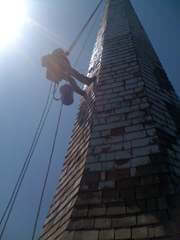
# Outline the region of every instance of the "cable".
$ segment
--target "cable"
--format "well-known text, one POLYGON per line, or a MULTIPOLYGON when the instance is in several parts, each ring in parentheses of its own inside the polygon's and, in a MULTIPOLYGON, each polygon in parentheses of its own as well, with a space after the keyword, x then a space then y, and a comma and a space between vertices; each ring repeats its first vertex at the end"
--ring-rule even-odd
POLYGON ((31 145, 25 161, 21 170, 19 176, 12 193, 4 212, 1 218, 0 223, 1 225, 7 213, 7 212, 9 208, 9 212, 6 220, 0 235, 0 239, 1 239, 10 215, 11 213, 16 199, 26 172, 28 168, 30 161, 37 145, 38 141, 42 131, 49 112, 52 104, 52 98, 50 102, 49 103, 52 87, 52 83, 50 86, 48 95, 43 112, 42 114, 37 128, 31 145))
POLYGON ((91 20, 94 16, 99 8, 103 2, 105 0, 101 0, 93 12, 90 16, 89 18, 85 24, 82 28, 79 33, 75 39, 72 43, 70 47, 69 46, 68 54, 70 54, 75 46, 79 40, 81 36, 90 22, 91 20))
MULTIPOLYGON (((30 161, 35 150, 40 136, 46 120, 48 114, 50 109, 51 104, 50 104, 47 112, 46 112, 48 105, 50 97, 50 93, 52 88, 51 84, 49 95, 42 115, 32 143, 29 151, 17 181, 7 205, 7 206, 0 221, 1 225, 7 213, 8 209, 9 209, 8 215, 0 235, 1 240, 8 221, 14 205, 19 191, 24 178, 30 163, 30 161)), ((103 1, 104 0, 101 0, 91 15, 86 23, 81 30, 77 37, 72 44, 69 49, 69 53, 71 52, 77 43, 81 36, 99 8, 103 1)), ((46 176, 40 203, 38 210, 38 215, 37 215, 35 224, 33 232, 33 239, 36 232, 37 223, 39 216, 42 202, 47 181, 49 172, 48 172, 47 176, 46 176)), ((53 148, 51 153, 50 162, 52 161, 55 145, 55 141, 53 144, 53 148)), ((78 57, 77 63, 82 53, 85 47, 86 41, 85 42, 78 57)), ((56 134, 54 142, 55 140, 56 142, 57 133, 56 134)), ((62 112, 63 111, 61 111, 60 116, 62 112)), ((60 123, 60 118, 59 121, 60 123)), ((57 130, 58 132, 58 127, 57 130)))
MULTIPOLYGON (((36 217, 35 222, 33 229, 32 240, 34 240, 37 229, 37 226, 40 213, 44 196, 46 186, 48 178, 53 156, 56 142, 57 135, 59 128, 59 126, 61 118, 63 108, 63 104, 62 103, 59 115, 58 121, 54 138, 53 143, 52 150, 51 152, 49 161, 48 166, 44 183, 40 200, 36 217)), ((84 50, 86 44, 89 39, 89 35, 90 35, 94 28, 94 26, 98 18, 96 18, 95 22, 90 30, 88 34, 88 36, 85 41, 79 53, 77 58, 76 59, 75 65, 77 65, 82 54, 84 50)), ((54 97, 52 98, 55 98, 56 87, 54 84, 54 97)), ((55 100, 57 100, 56 98, 55 100)))
POLYGON ((76 67, 81 57, 84 50, 89 39, 89 37, 93 31, 96 25, 97 21, 99 17, 99 16, 98 14, 93 24, 92 25, 92 26, 89 31, 87 35, 87 37, 84 42, 81 49, 79 54, 76 59, 74 63, 74 64, 76 67))
POLYGON ((56 93, 58 88, 58 84, 56 83, 55 83, 53 89, 53 98, 56 102, 57 101, 61 100, 61 97, 56 97, 56 93))
POLYGON ((0 220, 0 225, 1 225, 4 218, 6 214, 13 197, 13 195, 14 195, 20 179, 25 167, 28 159, 31 153, 34 143, 34 142, 36 138, 41 124, 44 117, 45 113, 46 112, 49 101, 52 88, 52 84, 51 84, 48 92, 48 96, 46 101, 44 109, 42 114, 36 131, 34 135, 33 140, 28 153, 26 159, 20 172, 19 176, 12 193, 7 205, 0 220))
POLYGON ((37 225, 41 209, 42 204, 45 191, 45 189, 46 187, 49 174, 52 163, 53 156, 55 148, 57 136, 60 124, 62 113, 63 107, 63 103, 61 103, 61 105, 58 118, 57 124, 54 137, 53 142, 52 148, 49 160, 44 182, 41 195, 39 204, 37 213, 34 226, 33 229, 32 240, 34 240, 37 228, 37 225))
POLYGON ((5 222, 2 230, 0 234, 0 240, 2 239, 3 235, 4 232, 9 219, 10 215, 11 214, 17 197, 22 183, 29 166, 31 158, 32 158, 34 152, 38 142, 40 136, 42 131, 49 112, 52 104, 52 98, 48 108, 45 116, 40 129, 39 132, 39 133, 35 142, 34 146, 32 150, 32 152, 27 163, 26 167, 24 168, 24 172, 22 174, 22 179, 21 177, 20 182, 14 196, 13 197, 12 196, 13 200, 10 207, 7 217, 6 221, 5 222))
MULTIPOLYGON (((47 170, 46 175, 43 186, 41 195, 40 200, 36 217, 35 222, 33 229, 32 240, 34 240, 37 229, 38 220, 40 215, 42 205, 45 191, 46 186, 49 174, 50 168, 51 168, 52 160, 54 152, 57 136, 59 128, 62 113, 63 107, 63 103, 61 106, 58 120, 55 134, 53 142, 53 144, 51 152, 49 161, 47 170)), ((90 30, 88 34, 88 36, 85 41, 79 53, 77 58, 76 59, 75 65, 77 65, 82 54, 85 48, 86 44, 89 39, 89 35, 90 35, 94 28, 94 26, 98 18, 97 17, 93 25, 93 26, 90 30)), ((55 95, 57 88, 57 87, 58 86, 54 85, 53 96, 54 100, 59 100, 59 98, 56 98, 55 95)))

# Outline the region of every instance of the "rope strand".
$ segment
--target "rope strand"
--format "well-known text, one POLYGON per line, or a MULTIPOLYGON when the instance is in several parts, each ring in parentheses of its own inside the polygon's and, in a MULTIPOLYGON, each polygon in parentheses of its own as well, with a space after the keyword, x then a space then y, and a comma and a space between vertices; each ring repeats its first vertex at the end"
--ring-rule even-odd
POLYGON ((105 0, 101 0, 98 4, 94 11, 93 12, 90 16, 86 23, 85 24, 82 28, 81 30, 74 41, 73 42, 69 48, 68 53, 69 54, 70 54, 79 40, 81 36, 84 32, 92 19, 103 2, 105 0))
POLYGON ((77 64, 78 64, 84 50, 87 45, 87 43, 89 40, 89 38, 95 27, 98 19, 99 17, 99 16, 98 14, 93 24, 92 25, 92 26, 89 31, 87 35, 87 37, 84 42, 78 56, 77 57, 74 63, 75 66, 77 66, 77 64))
POLYGON ((46 187, 49 174, 52 163, 54 151, 55 149, 56 141, 59 129, 62 113, 63 108, 63 104, 61 104, 61 105, 58 118, 57 124, 54 137, 53 142, 52 148, 49 160, 44 182, 42 190, 39 204, 37 213, 34 226, 33 229, 32 240, 34 240, 37 228, 37 225, 41 209, 41 208, 43 201, 45 190, 46 187))
POLYGON ((0 223, 1 225, 7 213, 8 212, 7 218, 5 222, 2 230, 0 234, 0 238, 1 240, 5 229, 14 205, 19 191, 23 180, 25 176, 27 170, 30 163, 30 161, 36 148, 37 144, 41 134, 46 120, 52 104, 52 100, 51 98, 51 102, 49 102, 52 88, 52 84, 51 83, 49 90, 48 95, 43 112, 42 114, 37 128, 31 145, 25 161, 21 170, 17 181, 14 188, 7 205, 4 211, 0 221, 0 223))
MULTIPOLYGON (((0 234, 0 240, 2 239, 7 224, 13 209, 15 203, 22 184, 24 178, 29 166, 32 157, 37 145, 38 141, 40 137, 45 123, 49 112, 51 107, 53 98, 52 97, 51 102, 49 102, 52 88, 52 84, 51 84, 47 100, 36 131, 31 145, 25 161, 21 170, 19 176, 12 193, 4 212, 2 217, 0 220, 0 225, 1 225, 6 215, 7 215, 7 217, 3 226, 3 228, 0 234)), ((59 116, 56 130, 53 142, 53 144, 46 174, 45 180, 44 182, 40 200, 33 230, 32 240, 34 240, 37 228, 37 225, 40 213, 44 195, 47 182, 51 165, 54 152, 55 148, 56 140, 59 128, 61 117, 63 107, 62 103, 59 116)), ((69 49, 69 53, 71 52, 79 40, 81 36, 86 29, 88 25, 100 7, 103 2, 103 0, 101 0, 81 30, 76 38, 71 45, 69 49)), ((87 42, 89 38, 88 37, 85 41, 77 59, 77 64, 81 56, 87 42)), ((93 30, 94 26, 93 26, 88 35, 90 35, 90 32, 93 30)))

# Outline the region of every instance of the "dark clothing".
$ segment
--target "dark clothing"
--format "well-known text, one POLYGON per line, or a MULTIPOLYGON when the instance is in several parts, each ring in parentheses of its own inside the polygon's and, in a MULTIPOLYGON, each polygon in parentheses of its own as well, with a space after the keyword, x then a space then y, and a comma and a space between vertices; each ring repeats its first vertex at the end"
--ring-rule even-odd
POLYGON ((71 77, 68 77, 67 81, 70 82, 71 86, 72 85, 74 91, 80 95, 85 97, 86 93, 86 92, 81 89, 77 84, 75 80, 71 77))
POLYGON ((72 86, 75 92, 85 97, 86 93, 85 91, 84 91, 79 87, 74 79, 74 78, 78 80, 82 83, 88 85, 90 85, 93 80, 92 79, 87 77, 82 74, 81 75, 78 71, 71 67, 71 65, 68 59, 65 54, 61 53, 53 54, 43 57, 42 61, 42 65, 47 68, 47 79, 52 80, 50 81, 58 82, 64 79, 65 80, 69 82, 72 86))
POLYGON ((74 78, 78 80, 82 83, 88 85, 90 85, 91 82, 90 79, 82 74, 81 74, 77 71, 75 69, 71 68, 70 73, 69 75, 64 78, 64 80, 67 80, 72 86, 75 92, 81 95, 81 96, 85 96, 86 92, 84 91, 79 87, 74 79, 74 78))
POLYGON ((56 56, 52 55, 47 55, 43 57, 42 62, 42 66, 46 67, 47 69, 47 79, 57 82, 64 79, 69 73, 71 71, 71 67, 70 63, 63 58, 60 58, 56 56))
POLYGON ((80 73, 76 70, 73 68, 71 68, 71 75, 82 83, 89 86, 90 85, 92 81, 90 80, 93 80, 89 78, 80 73))

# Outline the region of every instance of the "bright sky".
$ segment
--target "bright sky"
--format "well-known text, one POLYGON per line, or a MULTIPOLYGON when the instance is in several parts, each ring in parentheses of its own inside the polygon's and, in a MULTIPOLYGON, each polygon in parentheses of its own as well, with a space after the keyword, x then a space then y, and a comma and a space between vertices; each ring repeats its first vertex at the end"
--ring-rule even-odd
MULTIPOLYGON (((5 6, 7 10, 2 13, 0 9, 0 47, 0 60, 0 107, 1 113, 0 124, 1 128, 0 143, 0 191, 1 193, 0 216, 4 208, 15 182, 26 155, 43 108, 46 97, 49 84, 44 77, 45 74, 40 65, 40 60, 41 56, 60 46, 67 48, 71 43, 82 25, 94 9, 97 3, 97 0, 86 1, 82 0, 52 0, 30 0, 26 2, 27 15, 32 19, 31 23, 26 21, 16 27, 15 19, 19 21, 13 14, 17 13, 18 6, 16 3, 16 11, 12 3, 5 6), (8 41, 5 40, 4 30, 1 28, 5 26, 12 30, 8 34, 8 41)), ((180 31, 179 27, 180 17, 180 0, 153 0, 149 1, 145 0, 131 0, 167 72, 170 79, 179 95, 180 93, 180 68, 178 67, 180 60, 179 44, 180 40, 180 31)), ((11 218, 4 236, 4 240, 25 239, 31 239, 32 229, 32 225, 34 220, 44 173, 46 168, 55 127, 59 104, 55 103, 49 117, 36 152, 33 158, 30 169, 26 177, 11 218)), ((39 224, 39 229, 43 222, 53 195, 71 131, 78 107, 78 98, 76 98, 75 105, 65 108, 62 121, 62 127, 57 142, 56 151, 53 165, 48 183, 48 187, 39 224)), ((86 72, 90 56, 95 39, 96 33, 98 27, 96 25, 87 45, 86 50, 80 61, 78 68, 81 72, 86 72)), ((80 48, 80 43, 73 53, 72 62, 76 57, 80 48)), ((0 8, 1 10, 5 0, 0 0, 0 8)), ((86 33, 81 42, 86 38, 86 33)), ((14 0, 17 4, 20 0, 14 0)))
POLYGON ((21 31, 26 21, 28 21, 27 12, 25 1, 26 0, 19 0, 15 1, 7 0, 5 1, 1 0, 0 3, 0 49, 6 48, 9 44, 13 42, 19 37, 20 37, 21 31))

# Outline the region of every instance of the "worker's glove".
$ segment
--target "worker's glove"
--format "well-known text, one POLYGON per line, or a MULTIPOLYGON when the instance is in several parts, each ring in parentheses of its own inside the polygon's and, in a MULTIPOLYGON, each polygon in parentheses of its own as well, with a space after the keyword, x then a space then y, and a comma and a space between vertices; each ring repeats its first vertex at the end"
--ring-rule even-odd
POLYGON ((69 51, 65 51, 65 55, 68 56, 69 56, 70 52, 69 51))

